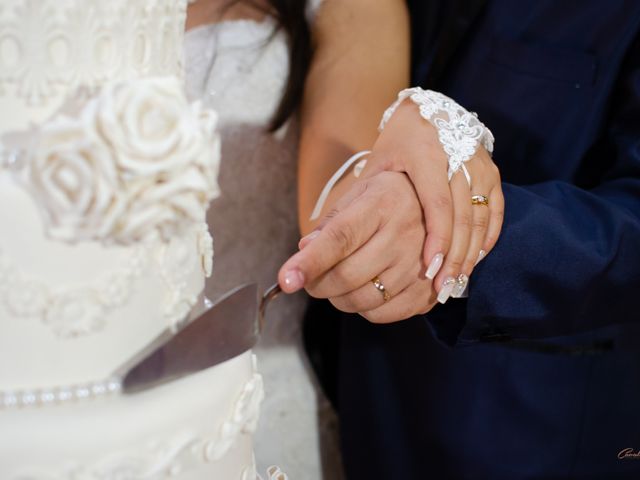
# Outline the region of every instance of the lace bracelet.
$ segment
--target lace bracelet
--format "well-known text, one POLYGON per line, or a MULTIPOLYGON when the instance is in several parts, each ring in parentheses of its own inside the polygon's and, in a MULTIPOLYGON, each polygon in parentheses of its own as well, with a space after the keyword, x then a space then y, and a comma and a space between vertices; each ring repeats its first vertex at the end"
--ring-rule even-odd
POLYGON ((470 186, 471 179, 465 163, 475 155, 479 144, 482 144, 489 154, 493 153, 494 137, 490 130, 479 120, 475 112, 469 112, 449 97, 434 91, 415 87, 403 90, 398 94, 398 98, 385 112, 379 126, 381 132, 401 103, 408 98, 419 106, 420 115, 434 126, 438 132, 439 141, 442 145, 447 156, 449 165, 448 174, 449 181, 458 170, 462 170, 470 186))

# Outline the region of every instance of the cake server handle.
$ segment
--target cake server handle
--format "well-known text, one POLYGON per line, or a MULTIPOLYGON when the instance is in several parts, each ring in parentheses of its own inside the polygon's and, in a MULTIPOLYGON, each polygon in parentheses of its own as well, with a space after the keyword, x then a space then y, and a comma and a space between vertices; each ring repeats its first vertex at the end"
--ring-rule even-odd
POLYGON ((259 325, 260 331, 263 331, 265 324, 265 320, 266 310, 269 303, 282 293, 282 290, 277 282, 265 291, 260 302, 259 309, 259 325))

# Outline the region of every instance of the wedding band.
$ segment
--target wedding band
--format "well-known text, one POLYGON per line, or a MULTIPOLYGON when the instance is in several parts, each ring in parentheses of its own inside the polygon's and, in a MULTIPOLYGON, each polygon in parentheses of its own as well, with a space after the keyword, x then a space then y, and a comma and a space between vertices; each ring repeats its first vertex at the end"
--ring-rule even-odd
POLYGON ((376 289, 380 291, 383 297, 384 301, 385 302, 389 301, 391 297, 389 293, 386 289, 385 287, 378 276, 375 276, 371 281, 376 289))
POLYGON ((488 206, 489 202, 488 197, 484 195, 473 195, 471 198, 472 205, 481 205, 488 206))

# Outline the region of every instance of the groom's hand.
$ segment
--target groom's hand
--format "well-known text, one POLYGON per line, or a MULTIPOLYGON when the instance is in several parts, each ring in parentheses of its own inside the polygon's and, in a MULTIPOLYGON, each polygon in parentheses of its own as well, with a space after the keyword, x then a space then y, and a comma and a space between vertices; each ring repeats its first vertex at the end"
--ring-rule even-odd
POLYGON ((284 291, 290 293, 305 288, 312 297, 328 298, 335 307, 346 312, 357 312, 372 322, 385 323, 401 320, 430 310, 436 302, 436 295, 429 280, 425 278, 422 257, 425 238, 424 218, 421 206, 413 186, 405 174, 394 172, 382 172, 357 183, 335 206, 317 230, 300 240, 300 250, 285 263, 279 273, 279 282, 284 291), (375 278, 379 279, 378 286, 374 285, 375 278))

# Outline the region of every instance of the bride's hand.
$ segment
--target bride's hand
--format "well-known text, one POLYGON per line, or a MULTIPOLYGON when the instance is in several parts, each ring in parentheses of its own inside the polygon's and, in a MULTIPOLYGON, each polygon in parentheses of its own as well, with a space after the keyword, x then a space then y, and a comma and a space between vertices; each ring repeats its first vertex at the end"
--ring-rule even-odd
POLYGON ((421 258, 425 235, 422 210, 412 185, 405 174, 394 172, 381 172, 358 182, 338 201, 320 224, 319 228, 300 241, 301 251, 290 258, 280 270, 279 281, 284 291, 291 292, 304 287, 314 297, 327 298, 339 309, 346 312, 357 312, 372 322, 383 323, 401 320, 429 310, 436 304, 436 296, 430 281, 425 278, 421 258), (380 282, 377 288, 372 280, 377 278, 380 282), (384 284, 385 292, 379 290, 384 284))
POLYGON ((472 189, 461 172, 448 182, 448 162, 434 128, 420 117, 416 106, 405 102, 398 110, 378 139, 359 183, 337 202, 320 229, 302 240, 300 252, 287 261, 280 271, 280 284, 289 293, 305 286, 311 295, 329 299, 341 310, 358 312, 373 322, 396 321, 432 309, 436 298, 443 304, 451 296, 462 296, 475 265, 493 248, 501 231, 504 205, 499 173, 488 154, 482 147, 466 165, 472 179, 472 189), (391 296, 388 302, 372 286, 371 280, 377 276, 391 296), (488 199, 488 206, 472 204, 472 195, 485 195, 488 199), (418 242, 412 233, 417 231, 423 235, 418 242), (402 177, 389 177, 389 172, 395 172, 402 177))
POLYGON ((450 295, 459 296, 464 290, 475 265, 491 251, 498 239, 502 226, 504 211, 504 201, 498 169, 485 149, 480 145, 475 156, 465 163, 472 181, 470 187, 462 171, 455 173, 452 180, 448 181, 448 162, 436 130, 432 125, 421 117, 417 105, 405 100, 399 107, 378 138, 363 175, 375 175, 382 170, 405 172, 413 183, 424 212, 427 235, 423 258, 429 278, 434 280, 434 288, 440 293, 438 298, 443 304, 450 295), (472 198, 476 195, 487 196, 488 205, 472 204, 472 198))

